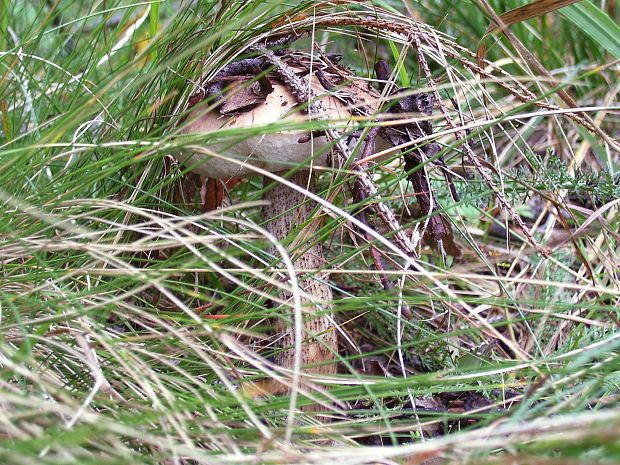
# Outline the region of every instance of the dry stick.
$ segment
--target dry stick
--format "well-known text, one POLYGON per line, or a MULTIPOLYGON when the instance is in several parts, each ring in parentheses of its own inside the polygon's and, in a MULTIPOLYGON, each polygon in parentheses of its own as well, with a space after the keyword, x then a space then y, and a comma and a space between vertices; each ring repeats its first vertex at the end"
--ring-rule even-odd
MULTIPOLYGON (((276 72, 284 82, 298 102, 302 104, 308 103, 308 113, 323 116, 327 111, 321 101, 314 101, 314 96, 307 83, 295 73, 292 69, 270 50, 262 46, 255 46, 256 50, 262 53, 269 62, 275 66, 276 72)), ((397 246, 408 255, 414 257, 416 256, 415 249, 410 239, 405 233, 391 210, 382 203, 376 203, 371 206, 384 223, 393 234, 393 239, 397 246)), ((340 133, 332 128, 328 128, 324 130, 329 140, 335 144, 335 152, 339 166, 344 166, 348 160, 353 158, 340 133)), ((366 197, 375 199, 378 195, 378 190, 366 171, 353 164, 352 169, 356 175, 356 181, 366 197)))
MULTIPOLYGON (((536 250, 548 258, 550 255, 550 251, 541 245, 533 235, 529 229, 498 187, 493 179, 485 170, 480 160, 474 153, 467 141, 464 131, 455 131, 456 138, 463 143, 463 150, 474 165, 485 182, 492 190, 495 196, 504 209, 509 213, 511 218, 520 228, 528 240, 536 250)), ((440 95, 421 47, 420 39, 417 33, 412 33, 412 39, 415 44, 419 62, 426 76, 429 87, 435 96, 441 111, 445 118, 448 125, 452 130, 457 128, 450 114, 440 95)))

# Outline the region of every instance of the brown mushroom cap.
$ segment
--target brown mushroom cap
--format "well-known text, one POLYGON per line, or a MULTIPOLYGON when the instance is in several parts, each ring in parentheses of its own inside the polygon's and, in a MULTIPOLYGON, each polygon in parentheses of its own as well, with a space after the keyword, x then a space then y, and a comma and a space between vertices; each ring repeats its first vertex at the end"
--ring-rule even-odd
MULTIPOLYGON (((300 137, 307 133, 293 131, 252 135, 232 145, 225 143, 214 144, 208 147, 213 151, 242 162, 243 166, 223 158, 194 153, 182 153, 177 157, 191 167, 193 171, 211 178, 222 178, 245 177, 253 175, 254 171, 245 165, 251 164, 272 172, 287 170, 301 163, 316 166, 327 166, 327 151, 325 147, 328 143, 326 136, 314 136, 312 142, 299 142, 300 137)), ((265 100, 251 109, 245 109, 234 115, 223 115, 217 110, 208 111, 202 106, 190 112, 181 131, 181 134, 210 133, 223 129, 246 128, 265 125, 285 119, 289 121, 307 121, 309 116, 295 108, 298 106, 295 98, 284 84, 274 78, 269 78, 274 90, 266 96, 265 100)), ((321 101, 327 112, 322 115, 312 115, 313 120, 319 118, 345 122, 352 116, 346 104, 334 97, 327 94, 314 75, 312 79, 312 92, 317 96, 324 95, 321 101)), ((347 86, 344 90, 356 95, 359 103, 373 109, 377 108, 379 95, 368 83, 358 81, 347 86)))

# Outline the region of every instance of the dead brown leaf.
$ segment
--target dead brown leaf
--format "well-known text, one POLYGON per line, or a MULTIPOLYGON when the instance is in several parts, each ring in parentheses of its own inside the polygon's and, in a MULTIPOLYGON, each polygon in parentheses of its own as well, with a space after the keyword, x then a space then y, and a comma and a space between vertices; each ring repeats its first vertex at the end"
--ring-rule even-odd
POLYGON ((580 1, 581 0, 537 0, 530 3, 508 11, 499 16, 500 24, 493 22, 490 24, 480 42, 482 42, 477 51, 478 61, 481 63, 486 54, 486 46, 485 39, 490 35, 504 28, 551 12, 580 1))

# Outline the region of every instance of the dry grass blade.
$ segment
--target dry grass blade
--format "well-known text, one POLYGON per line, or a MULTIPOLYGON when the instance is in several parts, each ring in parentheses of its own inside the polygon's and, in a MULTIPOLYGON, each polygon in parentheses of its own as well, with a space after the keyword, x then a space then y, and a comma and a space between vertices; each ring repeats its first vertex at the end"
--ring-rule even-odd
POLYGON ((535 0, 533 2, 511 10, 502 14, 497 17, 497 22, 490 24, 481 40, 481 42, 476 52, 480 64, 485 57, 487 48, 486 40, 488 36, 511 26, 548 13, 577 2, 581 0, 535 0))
MULTIPOLYGON (((498 24, 492 24, 488 27, 481 41, 485 40, 490 35, 512 25, 546 14, 582 0, 536 0, 530 3, 501 14, 498 18, 501 22, 498 24)), ((480 57, 484 57, 484 53, 479 53, 480 57)))
MULTIPOLYGON (((533 70, 546 78, 556 89, 558 95, 565 103, 570 108, 578 108, 578 105, 569 93, 563 89, 559 82, 556 81, 551 74, 515 35, 511 31, 508 27, 502 26, 503 32, 533 70)), ((579 118, 581 123, 591 131, 601 137, 615 150, 620 151, 620 142, 612 138, 604 131, 586 114, 579 112, 575 112, 575 117, 579 118)), ((489 14, 497 24, 502 25, 501 19, 494 10, 487 0, 480 0, 489 14)), ((477 57, 479 62, 483 55, 477 53, 477 57)))

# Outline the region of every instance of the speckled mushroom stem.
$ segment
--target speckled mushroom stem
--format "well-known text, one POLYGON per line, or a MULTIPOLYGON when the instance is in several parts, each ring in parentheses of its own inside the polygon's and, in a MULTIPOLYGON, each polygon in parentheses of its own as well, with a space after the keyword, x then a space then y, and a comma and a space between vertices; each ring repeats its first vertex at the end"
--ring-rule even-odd
MULTIPOLYGON (((299 284, 304 294, 301 299, 304 319, 303 328, 303 340, 301 358, 304 373, 319 374, 335 374, 337 365, 333 363, 337 350, 337 334, 330 320, 333 296, 331 288, 326 284, 328 277, 326 273, 314 273, 304 270, 315 270, 324 268, 325 262, 322 245, 314 240, 314 233, 319 226, 318 221, 312 221, 314 206, 302 193, 282 184, 278 183, 267 192, 263 198, 269 202, 262 211, 266 220, 265 228, 280 241, 290 239, 291 231, 303 224, 308 224, 295 235, 292 243, 287 246, 298 274, 299 284)), ((285 314, 275 322, 279 346, 283 349, 276 357, 276 361, 281 367, 290 368, 294 367, 294 330, 291 306, 282 309, 285 314)), ((287 178, 291 182, 309 191, 314 192, 314 181, 310 171, 301 171, 287 178)), ((283 301, 292 302, 292 295, 288 292, 281 292, 279 296, 283 301)), ((265 178, 265 185, 271 184, 273 179, 265 178)))

